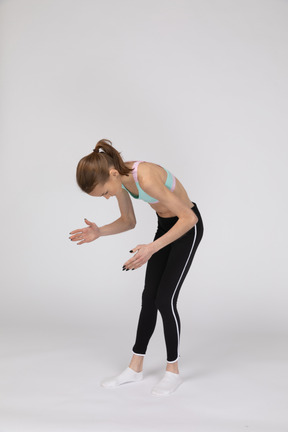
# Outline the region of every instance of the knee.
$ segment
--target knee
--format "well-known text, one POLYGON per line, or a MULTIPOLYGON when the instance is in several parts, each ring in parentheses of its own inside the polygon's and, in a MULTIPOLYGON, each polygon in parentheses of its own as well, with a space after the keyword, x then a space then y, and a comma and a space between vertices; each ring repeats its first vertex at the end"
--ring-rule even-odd
POLYGON ((154 297, 150 290, 144 289, 142 295, 142 305, 145 305, 154 304, 154 297))
POLYGON ((168 298, 164 296, 160 296, 158 295, 155 300, 155 305, 158 310, 162 313, 164 312, 164 314, 167 310, 171 309, 171 299, 168 298))

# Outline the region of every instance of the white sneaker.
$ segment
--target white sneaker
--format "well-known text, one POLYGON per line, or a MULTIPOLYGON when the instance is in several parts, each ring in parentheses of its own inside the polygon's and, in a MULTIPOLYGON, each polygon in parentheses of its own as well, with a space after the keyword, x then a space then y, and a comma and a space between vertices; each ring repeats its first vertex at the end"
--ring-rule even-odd
POLYGON ((126 383, 137 382, 141 381, 143 378, 143 372, 136 372, 128 366, 121 374, 115 377, 113 377, 109 379, 104 380, 101 384, 102 387, 109 388, 114 388, 126 383))

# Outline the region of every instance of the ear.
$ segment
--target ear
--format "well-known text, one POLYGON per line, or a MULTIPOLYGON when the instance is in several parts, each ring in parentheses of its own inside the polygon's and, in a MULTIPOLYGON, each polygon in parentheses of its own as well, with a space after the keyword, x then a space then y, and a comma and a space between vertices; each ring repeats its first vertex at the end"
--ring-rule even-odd
POLYGON ((119 173, 115 168, 111 168, 109 171, 110 176, 115 177, 116 177, 120 174, 119 173))

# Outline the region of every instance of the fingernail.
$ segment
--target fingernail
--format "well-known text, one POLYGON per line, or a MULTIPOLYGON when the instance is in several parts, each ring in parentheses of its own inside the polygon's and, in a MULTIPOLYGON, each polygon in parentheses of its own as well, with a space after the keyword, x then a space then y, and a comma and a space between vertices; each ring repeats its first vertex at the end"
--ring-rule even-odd
POLYGON ((131 253, 133 253, 133 250, 128 251, 131 253))
POLYGON ((126 269, 126 271, 129 271, 131 269, 126 269))
POLYGON ((135 270, 133 267, 132 270, 135 270))

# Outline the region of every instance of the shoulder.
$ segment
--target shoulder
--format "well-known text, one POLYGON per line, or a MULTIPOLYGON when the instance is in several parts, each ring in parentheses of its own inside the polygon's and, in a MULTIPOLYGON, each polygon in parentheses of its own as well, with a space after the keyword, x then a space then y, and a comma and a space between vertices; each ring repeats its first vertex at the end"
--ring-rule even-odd
POLYGON ((138 166, 137 172, 139 181, 149 181, 150 179, 154 179, 160 176, 161 178, 161 174, 163 169, 161 166, 151 162, 141 161, 138 166))
POLYGON ((151 188, 155 188, 157 185, 161 187, 164 186, 165 181, 167 174, 164 168, 154 163, 145 161, 140 163, 139 164, 137 172, 138 180, 141 187, 148 193, 149 189, 151 192, 151 188))
POLYGON ((138 172, 143 175, 149 173, 153 169, 153 165, 155 165, 151 162, 143 161, 139 161, 138 166, 138 172))

